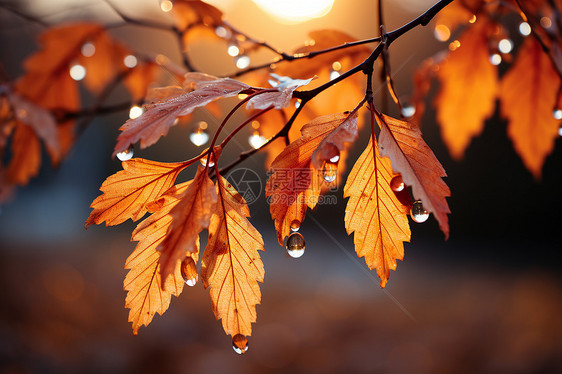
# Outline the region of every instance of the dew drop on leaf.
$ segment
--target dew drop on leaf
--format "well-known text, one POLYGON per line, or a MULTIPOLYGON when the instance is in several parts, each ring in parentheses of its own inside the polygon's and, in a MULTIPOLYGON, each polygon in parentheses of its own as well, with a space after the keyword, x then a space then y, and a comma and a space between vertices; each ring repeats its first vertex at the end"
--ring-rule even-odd
POLYGON ((393 177, 390 183, 390 185, 391 189, 395 192, 399 192, 404 190, 405 186, 405 183, 404 183, 402 178, 401 175, 397 175, 393 177))
MULTIPOLYGON (((200 159, 201 166, 207 166, 207 157, 205 156, 200 159)), ((215 166, 215 163, 212 159, 209 163, 209 168, 211 168, 215 166)))
POLYGON ((339 162, 340 156, 338 155, 340 154, 336 155, 329 159, 329 160, 331 163, 335 163, 339 162))
POLYGON ((286 247, 288 253, 291 257, 295 258, 299 258, 304 254, 305 248, 305 242, 304 238, 301 234, 297 232, 292 232, 289 236, 287 240, 286 247))
POLYGON ((140 116, 144 113, 144 109, 142 107, 135 105, 131 107, 129 113, 129 118, 132 119, 138 118, 140 116))
POLYGON ((331 183, 335 181, 337 176, 337 163, 331 162, 326 162, 324 165, 322 172, 323 176, 323 178, 327 183, 331 183))
POLYGON ((416 200, 413 204, 411 208, 410 214, 413 220, 418 223, 422 223, 426 221, 429 217, 429 213, 423 206, 421 200, 416 200))
POLYGON ((129 160, 133 157, 134 153, 133 147, 131 146, 130 148, 125 151, 117 153, 117 158, 121 161, 125 161, 129 160))
POLYGON ((290 228, 291 232, 295 232, 299 231, 301 223, 297 220, 293 220, 290 225, 290 228))
POLYGON ((247 352, 248 350, 248 344, 247 339, 244 335, 238 334, 237 334, 232 338, 232 343, 234 351, 238 354, 243 354, 247 352))
POLYGON ((197 268, 195 262, 192 257, 186 257, 181 264, 181 274, 186 284, 191 287, 195 286, 198 280, 197 268))

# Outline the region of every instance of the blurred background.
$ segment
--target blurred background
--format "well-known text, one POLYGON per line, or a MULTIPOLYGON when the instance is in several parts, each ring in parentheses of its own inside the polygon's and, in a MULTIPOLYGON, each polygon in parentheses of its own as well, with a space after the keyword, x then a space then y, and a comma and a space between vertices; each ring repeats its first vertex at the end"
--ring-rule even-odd
MULTIPOLYGON (((266 251, 261 254, 267 273, 247 355, 237 356, 212 312, 208 293, 200 283, 173 299, 169 310, 133 337, 124 303, 124 262, 136 245, 128 240, 135 225, 129 221, 118 227, 82 227, 102 180, 122 167, 110 157, 120 125, 129 117, 127 112, 96 119, 79 139, 69 158, 55 171, 47 165, 29 185, 19 189, 13 200, 0 207, 0 373, 122 372, 223 373, 295 372, 316 373, 359 372, 400 373, 562 373, 562 242, 560 238, 562 223, 562 141, 558 138, 554 152, 547 157, 541 181, 535 181, 523 165, 506 134, 506 123, 497 114, 487 122, 483 134, 473 140, 462 161, 452 161, 443 143, 430 105, 422 127, 424 138, 448 172, 451 236, 446 242, 433 218, 423 224, 412 223, 412 242, 405 244, 405 259, 391 275, 387 288, 381 291, 378 278, 355 256, 352 237, 347 237, 343 224, 345 205, 341 188, 333 193, 338 204, 321 206, 309 213, 300 231, 306 238, 306 254, 293 260, 278 243, 263 193, 250 207, 253 223, 263 235, 266 251)), ((377 35, 376 2, 365 0, 335 0, 321 18, 288 20, 268 14, 259 0, 215 1, 232 25, 287 52, 306 41, 308 31, 326 28, 340 29, 360 40, 377 35)), ((0 54, 2 63, 13 80, 22 74, 22 60, 37 49, 36 38, 43 28, 2 8, 8 6, 52 24, 73 20, 95 20, 111 25, 121 20, 104 2, 96 0, 18 1, 0 1, 0 54)), ((406 97, 412 94, 412 75, 421 61, 448 46, 436 40, 431 27, 417 28, 393 44, 390 51, 397 91, 406 97)), ((131 25, 111 29, 111 34, 141 52, 166 55, 179 63, 176 40, 168 33, 131 25)), ((160 161, 179 161, 201 151, 188 140, 194 124, 176 126, 158 144, 134 155, 160 161)), ((221 75, 236 71, 232 57, 227 55, 225 45, 192 45, 194 64, 206 72, 221 75)), ((389 30, 401 26, 431 5, 432 0, 413 0, 384 3, 389 30)), ((163 13, 157 0, 119 1, 114 3, 132 17, 169 22, 169 14, 163 13)), ((259 154, 240 165, 257 171, 265 185, 264 155, 259 154)), ((364 131, 347 160, 347 171, 368 141, 364 131)), ((247 148, 249 132, 242 132, 230 151, 230 157, 247 148)), ((202 110, 194 114, 194 122, 206 120, 211 130, 218 124, 211 114, 202 110)), ((252 56, 252 63, 269 61, 271 54, 252 56)), ((522 37, 513 31, 512 38, 518 46, 522 37)), ((427 99, 430 104, 436 90, 434 86, 427 99)), ((231 107, 235 101, 226 101, 225 107, 231 107)))

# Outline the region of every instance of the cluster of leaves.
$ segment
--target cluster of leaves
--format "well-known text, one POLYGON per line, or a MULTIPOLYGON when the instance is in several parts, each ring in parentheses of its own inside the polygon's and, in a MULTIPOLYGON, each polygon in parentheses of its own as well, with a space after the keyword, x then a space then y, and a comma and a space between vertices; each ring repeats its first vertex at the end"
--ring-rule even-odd
POLYGON ((537 176, 559 126, 551 115, 559 97, 559 9, 549 1, 501 4, 485 1, 441 1, 403 27, 386 33, 380 13, 381 36, 358 42, 342 32, 327 30, 313 32, 309 41, 289 55, 246 35, 228 24, 219 10, 201 1, 175 0, 172 27, 133 20, 116 10, 126 22, 173 31, 183 50, 183 63, 187 72, 161 57, 152 58, 136 54, 112 39, 101 25, 79 24, 48 29, 41 37, 42 49, 26 61, 26 74, 13 84, 2 84, 0 114, 2 152, 11 143, 9 162, 1 174, 3 191, 13 184, 24 184, 39 171, 41 139, 55 164, 69 151, 76 133, 75 118, 87 119, 106 110, 102 100, 121 82, 131 91, 131 103, 145 103, 143 114, 124 123, 114 150, 114 157, 138 142, 141 149, 156 143, 181 118, 220 99, 239 96, 241 101, 225 115, 208 148, 187 161, 167 163, 135 158, 122 162, 123 169, 107 178, 100 187, 102 194, 95 199, 85 227, 94 224, 119 225, 127 220, 140 221, 130 239, 139 243, 124 265, 129 271, 125 279, 126 303, 134 333, 168 309, 172 295, 179 296, 185 284, 194 285, 198 279, 197 264, 201 256, 200 275, 205 288, 209 288, 213 310, 238 350, 243 353, 261 298, 259 283, 264 281, 264 267, 258 252, 265 249, 262 237, 249 221, 250 212, 245 201, 224 176, 227 171, 260 149, 268 151, 271 174, 266 186, 266 195, 271 198, 270 210, 280 245, 305 220, 306 212, 339 179, 326 178, 326 173, 342 173, 347 147, 356 141, 366 112, 372 134, 366 147, 348 175, 343 191, 347 201, 344 224, 348 234, 353 233, 356 251, 379 276, 383 288, 404 254, 404 242, 410 241, 409 216, 414 199, 435 217, 446 238, 449 234, 446 172, 423 139, 419 124, 431 76, 438 76, 442 87, 436 102, 443 136, 453 155, 460 158, 471 137, 481 131, 483 120, 493 112, 496 97, 500 99, 503 114, 510 120, 508 132, 528 168, 537 176), (390 44, 417 25, 425 25, 442 10, 438 22, 447 23, 450 29, 468 25, 455 50, 427 61, 416 77, 416 114, 411 120, 393 118, 375 109, 373 90, 374 63, 381 57, 382 73, 393 100, 401 107, 391 79, 388 55, 390 44), (233 74, 230 78, 220 78, 194 71, 188 52, 191 39, 208 36, 222 42, 234 38, 248 51, 266 48, 278 56, 272 63, 253 66, 233 74), (545 13, 555 20, 556 29, 548 30, 531 22, 535 35, 525 41, 511 70, 498 82, 497 68, 489 62, 490 43, 498 38, 499 16, 514 9, 530 22, 545 13), (222 152, 234 135, 257 118, 261 123, 260 132, 269 139, 260 147, 240 154, 238 159, 219 169, 222 152), (67 73, 75 63, 87 68, 84 84, 99 100, 93 108, 80 110, 77 84, 67 73), (146 91, 163 66, 179 84, 146 91), (246 111, 248 117, 226 136, 223 129, 237 111, 246 111), (176 185, 178 174, 192 166, 194 179, 176 185), (207 245, 200 256, 200 234, 208 230, 207 245), (139 63, 129 67, 122 63, 127 56, 135 56, 139 63), (96 53, 86 57, 81 49, 90 42, 96 53), (378 43, 372 51, 364 45, 378 43))

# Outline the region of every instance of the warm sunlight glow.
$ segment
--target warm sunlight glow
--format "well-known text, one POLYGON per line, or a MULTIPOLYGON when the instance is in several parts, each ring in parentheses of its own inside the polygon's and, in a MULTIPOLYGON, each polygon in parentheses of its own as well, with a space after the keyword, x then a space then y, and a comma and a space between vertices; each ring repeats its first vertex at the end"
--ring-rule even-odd
POLYGON ((253 0, 261 9, 277 18, 282 22, 287 23, 297 23, 304 22, 311 19, 323 17, 331 10, 334 0, 286 0, 282 1, 276 0, 253 0))

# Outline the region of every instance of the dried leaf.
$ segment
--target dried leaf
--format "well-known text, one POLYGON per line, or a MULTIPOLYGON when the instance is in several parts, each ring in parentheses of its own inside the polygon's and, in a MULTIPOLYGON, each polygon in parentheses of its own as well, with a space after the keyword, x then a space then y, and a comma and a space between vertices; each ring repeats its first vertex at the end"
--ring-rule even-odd
POLYGON ((383 114, 381 118, 377 116, 377 121, 381 129, 379 144, 381 155, 390 158, 394 171, 401 174, 405 184, 411 186, 414 198, 420 200, 427 211, 433 213, 439 224, 440 228, 448 239, 449 232, 448 215, 450 211, 446 199, 450 194, 449 188, 442 179, 447 174, 429 147, 422 138, 420 129, 414 124, 392 118, 383 114))
POLYGON ((259 95, 257 95, 249 100, 246 106, 247 109, 254 109, 259 110, 271 107, 279 110, 289 106, 292 98, 293 92, 300 87, 306 85, 311 82, 314 78, 304 80, 298 79, 293 79, 288 77, 280 76, 276 74, 269 74, 279 82, 270 81, 277 91, 264 93, 259 95))
MULTIPOLYGON (((168 309, 172 295, 177 296, 182 292, 185 283, 178 264, 173 273, 173 277, 168 277, 162 289, 161 284, 160 267, 159 263, 160 253, 157 249, 159 245, 164 239, 166 233, 172 221, 172 217, 169 213, 180 201, 179 197, 184 192, 191 182, 188 182, 175 186, 164 195, 157 204, 153 204, 150 208, 155 208, 151 215, 140 223, 132 233, 131 241, 138 241, 136 248, 126 261, 125 268, 130 269, 124 281, 124 289, 127 293, 125 307, 130 309, 128 322, 132 322, 133 332, 135 336, 142 325, 148 326, 157 311, 161 315, 168 309)), ((186 256, 190 256, 197 262, 198 252, 186 253, 186 256)), ((195 247, 199 248, 198 240, 195 247)))
MULTIPOLYGON (((184 116, 192 112, 195 108, 202 107, 217 99, 235 96, 239 93, 249 88, 249 86, 241 82, 228 78, 219 79, 212 76, 213 80, 199 80, 195 81, 195 90, 191 92, 187 92, 181 95, 172 97, 168 100, 156 103, 146 106, 146 111, 141 116, 134 119, 129 119, 120 129, 122 132, 119 136, 113 155, 128 149, 130 145, 140 141, 141 148, 145 148, 157 142, 160 137, 166 135, 170 127, 173 126, 177 117, 184 116)), ((188 75, 185 80, 189 82, 193 79, 188 75)))
POLYGON ((348 115, 348 117, 322 140, 312 156, 313 164, 315 168, 320 169, 324 163, 328 161, 332 158, 341 154, 345 149, 346 144, 354 142, 358 136, 357 122, 358 114, 356 111, 353 115, 348 115))
POLYGON ((161 254, 159 261, 161 272, 161 281, 163 290, 169 275, 174 273, 174 271, 185 257, 187 253, 193 253, 198 252, 198 248, 197 244, 200 232, 209 227, 209 223, 217 201, 217 195, 213 183, 207 175, 208 169, 203 167, 199 166, 193 182, 189 186, 182 194, 178 195, 179 202, 169 213, 173 220, 168 229, 165 238, 158 247, 161 254))
POLYGON ((12 156, 6 170, 6 182, 10 184, 26 185, 30 179, 38 174, 41 163, 41 147, 39 139, 32 128, 18 121, 15 128, 11 146, 12 152, 12 156))
POLYGON ((526 167, 536 178, 540 178, 542 169, 546 156, 552 152, 558 134, 559 122, 553 116, 557 95, 560 85, 560 80, 549 58, 544 52, 538 42, 533 38, 528 38, 519 50, 516 62, 503 78, 500 92, 501 112, 503 116, 509 120, 507 133, 513 142, 516 151, 522 159, 526 167))
POLYGON ((438 72, 438 76, 441 82, 441 89, 435 102, 437 109, 437 119, 441 127, 442 136, 452 156, 457 159, 461 158, 472 137, 479 135, 483 129, 485 119, 492 115, 495 109, 495 100, 498 89, 497 67, 489 63, 488 37, 493 26, 488 20, 480 20, 468 29, 459 40, 461 44, 441 65, 438 72))
POLYGON ((365 257, 366 262, 370 269, 376 269, 377 273, 381 280, 380 286, 384 288, 390 275, 390 270, 396 270, 396 259, 402 260, 404 255, 403 241, 409 242, 411 235, 407 215, 409 208, 400 202, 390 187, 390 182, 393 176, 390 160, 379 155, 376 142, 374 146, 371 140, 366 148, 355 164, 348 177, 344 190, 344 197, 350 198, 346 207, 345 220, 345 226, 348 234, 354 233, 354 240, 356 251, 359 257, 365 257), (376 151, 373 159, 373 147, 376 151))
POLYGON ((147 205, 159 197, 174 184, 176 178, 180 171, 189 166, 190 162, 176 163, 164 163, 137 158, 122 162, 123 169, 105 180, 99 189, 104 193, 94 200, 90 206, 94 209, 86 221, 85 228, 92 224, 99 224, 105 221, 106 226, 119 224, 130 218, 135 221, 143 217, 147 210, 147 205))
POLYGON ((307 206, 311 209, 315 207, 322 188, 326 183, 322 176, 322 171, 314 168, 312 164, 312 155, 326 137, 346 121, 349 117, 349 113, 339 113, 319 117, 302 127, 302 136, 284 149, 273 162, 271 166, 272 173, 266 185, 266 195, 269 199, 271 215, 275 222, 279 243, 282 244, 284 237, 290 234, 290 227, 294 220, 300 225, 304 219, 307 206))
POLYGON ((240 334, 247 336, 251 335, 251 323, 256 322, 256 304, 260 304, 261 294, 258 283, 264 281, 264 267, 257 250, 264 250, 264 243, 261 235, 250 223, 247 218, 251 215, 244 199, 238 193, 220 174, 217 180, 217 194, 219 201, 213 214, 209 228, 209 240, 203 256, 201 274, 205 287, 209 287, 214 312, 217 319, 222 319, 223 331, 233 336, 240 334))

